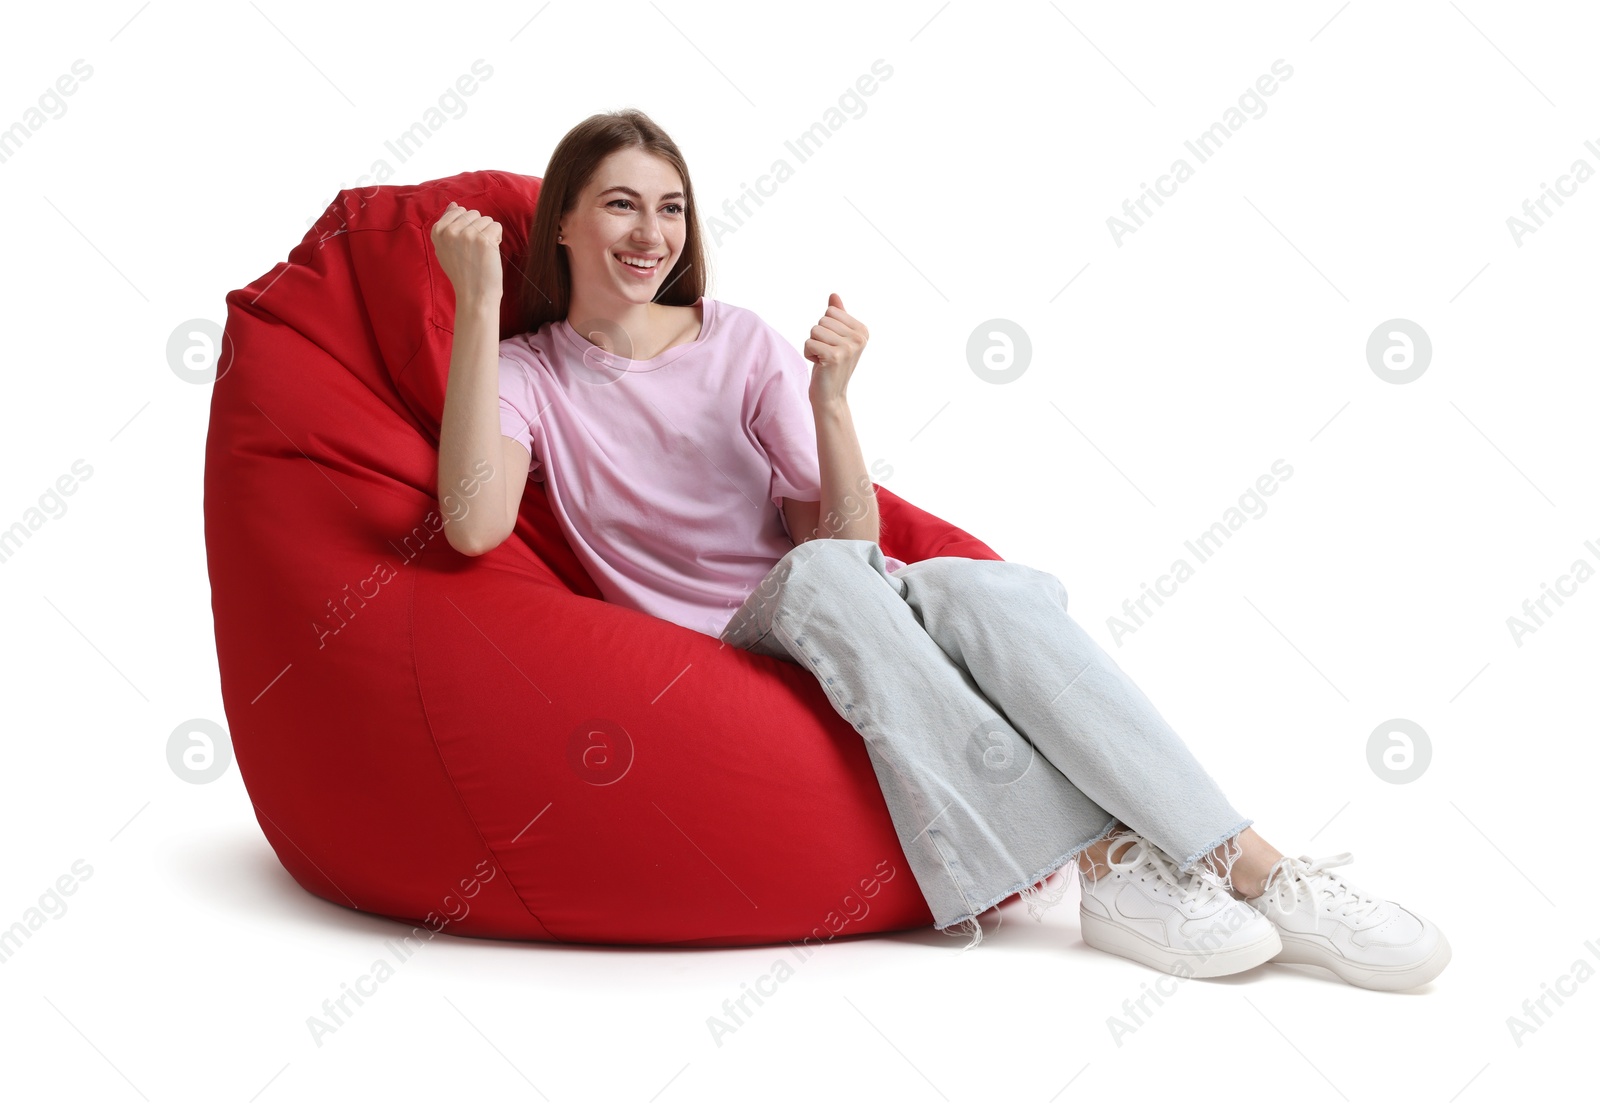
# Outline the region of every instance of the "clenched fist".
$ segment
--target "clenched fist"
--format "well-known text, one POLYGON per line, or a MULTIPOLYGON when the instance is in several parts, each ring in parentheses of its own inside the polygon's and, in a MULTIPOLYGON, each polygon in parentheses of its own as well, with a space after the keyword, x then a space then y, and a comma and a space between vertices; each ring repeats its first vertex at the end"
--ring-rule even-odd
POLYGON ((441 266, 453 286, 458 304, 473 298, 499 300, 503 290, 503 273, 500 252, 502 228, 496 220, 475 210, 464 209, 452 201, 432 227, 431 238, 441 266))
POLYGON ((814 364, 809 390, 809 397, 813 404, 844 399, 848 383, 855 369, 869 336, 866 326, 844 310, 842 299, 837 293, 830 293, 828 307, 804 344, 804 356, 814 364))

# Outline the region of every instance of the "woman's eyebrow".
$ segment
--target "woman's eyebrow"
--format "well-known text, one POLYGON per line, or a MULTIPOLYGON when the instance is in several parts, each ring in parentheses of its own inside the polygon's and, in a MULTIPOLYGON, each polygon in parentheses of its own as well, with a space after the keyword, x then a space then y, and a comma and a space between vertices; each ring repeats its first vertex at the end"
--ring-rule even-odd
MULTIPOLYGON (((622 192, 636 199, 642 199, 641 193, 628 186, 616 185, 603 190, 598 195, 603 196, 611 192, 622 192)), ((677 199, 687 198, 681 190, 662 194, 660 200, 677 199)))

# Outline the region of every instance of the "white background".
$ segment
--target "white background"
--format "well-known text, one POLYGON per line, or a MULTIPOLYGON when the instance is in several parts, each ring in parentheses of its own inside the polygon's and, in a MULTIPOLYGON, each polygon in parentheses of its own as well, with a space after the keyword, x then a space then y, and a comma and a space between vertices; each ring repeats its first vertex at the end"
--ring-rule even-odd
POLYGON ((6 10, 0 127, 18 122, 80 57, 94 72, 1 166, 7 366, 0 524, 29 530, 0 566, 7 719, 0 782, 0 929, 22 920, 77 859, 93 872, 0 968, 0 1094, 16 1100, 176 1101, 509 1100, 1093 1100, 1284 1093, 1298 1101, 1489 1101, 1549 1094, 1593 1071, 1578 1051, 1600 1017, 1600 924, 1592 866, 1600 580, 1589 580, 1519 643, 1506 621, 1580 560, 1600 569, 1594 473, 1597 180, 1588 180, 1519 242, 1506 221, 1581 160, 1600 170, 1595 14, 1581 4, 1101 5, 1057 3, 349 5, 261 2, 29 5, 6 10), (893 466, 884 486, 1066 583, 1075 615, 1137 680, 1265 837, 1289 854, 1355 853, 1349 877, 1440 922, 1456 958, 1432 986, 1400 996, 1357 990, 1312 969, 1271 965, 1228 980, 1186 983, 1119 1046, 1106 1021, 1160 976, 1080 943, 1074 891, 1039 925, 1014 901, 977 950, 928 930, 825 946, 718 1047, 706 1019, 773 965, 778 949, 663 951, 436 940, 318 1047, 306 1024, 405 929, 313 899, 290 881, 259 831, 236 771, 197 787, 168 768, 166 738, 190 717, 222 722, 200 507, 209 393, 168 366, 168 337, 187 319, 225 320, 224 297, 281 261, 340 188, 365 184, 380 157, 404 184, 487 168, 541 175, 558 138, 588 113, 632 106, 647 111, 682 147, 706 217, 784 158, 794 175, 712 247, 712 296, 754 309, 799 346, 835 291, 872 333, 849 392, 867 463, 893 466), (1294 476, 1135 633, 1116 639, 1109 621, 1282 457, 1294 476), (1397 317, 1427 331, 1434 356, 1415 382, 1389 383, 1367 363, 1368 335, 1397 317), (967 363, 968 336, 996 317, 1027 331, 1033 358, 1018 380, 997 386, 967 363), (1394 717, 1423 727, 1432 759, 1416 782, 1390 783, 1368 763, 1368 736, 1394 717), (494 74, 403 164, 385 148, 482 57, 494 74), (1185 149, 1280 60, 1294 70, 1208 161, 1185 149), (1195 171, 1136 232, 1116 241, 1106 221, 1182 156, 1195 171), (1561 1005, 1518 1045, 1506 1020, 1582 961, 1561 1005), (93 473, 35 529, 41 497, 81 458, 93 473), (830 117, 840 125, 804 163, 784 143, 830 117), (878 58, 893 69, 872 94, 829 115, 878 58))

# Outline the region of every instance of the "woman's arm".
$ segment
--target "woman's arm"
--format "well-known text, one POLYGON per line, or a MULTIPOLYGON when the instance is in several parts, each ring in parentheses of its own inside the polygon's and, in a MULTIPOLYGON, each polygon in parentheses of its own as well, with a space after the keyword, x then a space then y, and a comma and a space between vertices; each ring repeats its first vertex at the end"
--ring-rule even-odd
POLYGON ((813 414, 816 422, 822 499, 819 503, 799 504, 801 512, 798 517, 787 510, 794 500, 785 500, 786 516, 797 543, 816 538, 862 539, 878 542, 880 527, 875 492, 869 477, 846 398, 842 395, 832 399, 813 400, 813 414))
POLYGON ((499 251, 502 230, 493 219, 451 204, 433 227, 432 238, 441 265, 455 291, 456 310, 450 362, 440 429, 438 485, 446 539, 455 550, 477 556, 499 545, 511 531, 532 460, 518 442, 505 437, 500 430, 498 396, 498 332, 502 290, 499 251))

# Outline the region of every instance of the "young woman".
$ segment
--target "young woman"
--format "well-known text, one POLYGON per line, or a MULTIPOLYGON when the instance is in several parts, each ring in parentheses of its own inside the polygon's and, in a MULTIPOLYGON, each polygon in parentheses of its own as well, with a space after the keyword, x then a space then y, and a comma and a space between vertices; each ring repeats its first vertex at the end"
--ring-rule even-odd
POLYGON ((848 407, 847 388, 869 334, 835 293, 799 353, 752 311, 705 296, 706 263, 690 175, 676 144, 642 112, 592 115, 561 139, 544 176, 521 283, 526 331, 500 342, 501 228, 492 218, 452 203, 431 230, 438 258, 456 293, 457 315, 440 439, 439 486, 451 486, 489 462, 481 506, 446 524, 447 540, 468 556, 494 548, 512 532, 527 479, 543 480, 566 539, 607 598, 749 649, 806 666, 862 736, 911 868, 941 930, 964 928, 979 942, 979 915, 1020 891, 1036 918, 1063 896, 1066 879, 1044 894, 1050 875, 1077 859, 1083 936, 1090 945, 1184 977, 1227 975, 1273 960, 1317 964, 1359 987, 1406 990, 1435 978, 1451 955, 1438 926, 1396 903, 1358 890, 1332 870, 1352 857, 1285 857, 1251 828, 1148 700, 1066 612, 1066 591, 1054 575, 1011 562, 938 557, 908 565, 881 553, 876 504, 848 407))

